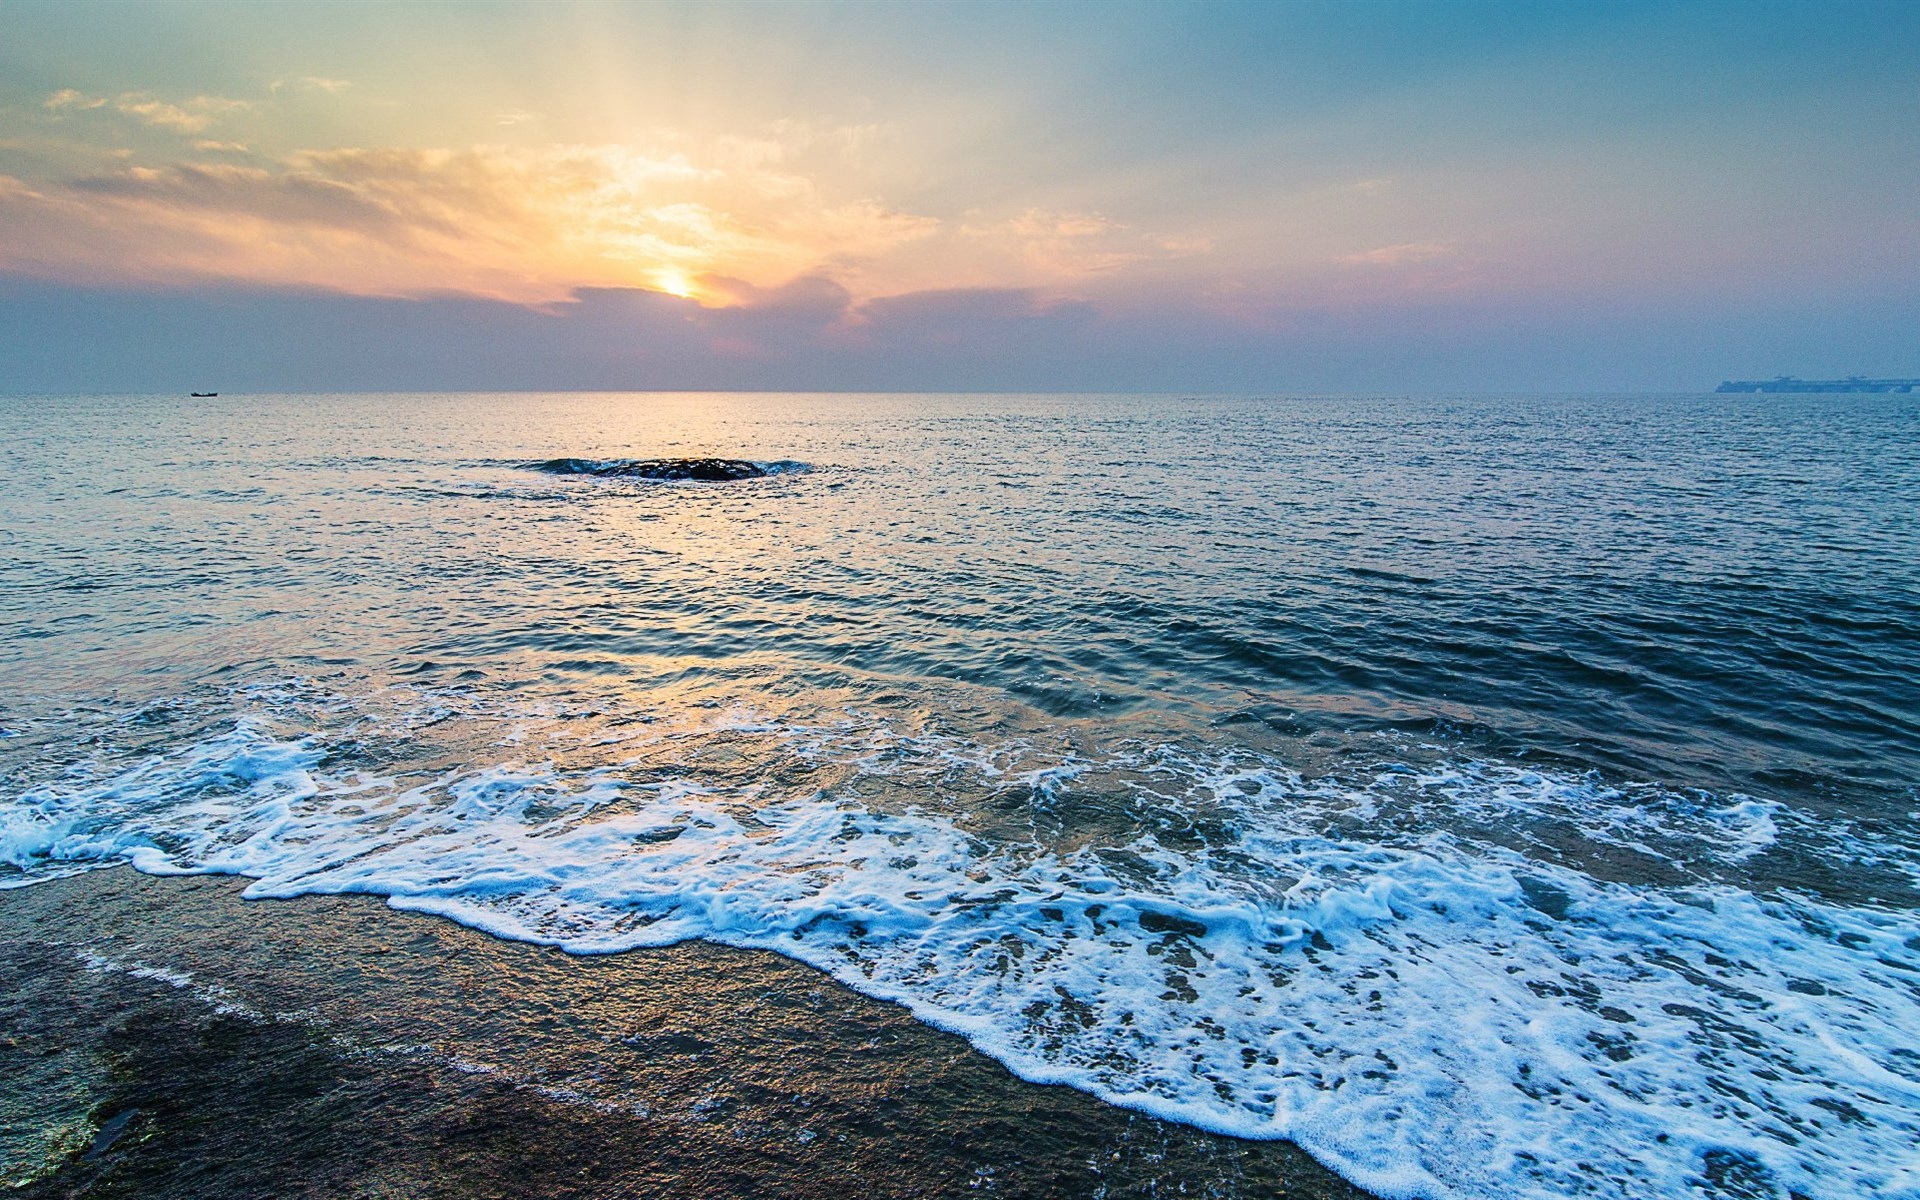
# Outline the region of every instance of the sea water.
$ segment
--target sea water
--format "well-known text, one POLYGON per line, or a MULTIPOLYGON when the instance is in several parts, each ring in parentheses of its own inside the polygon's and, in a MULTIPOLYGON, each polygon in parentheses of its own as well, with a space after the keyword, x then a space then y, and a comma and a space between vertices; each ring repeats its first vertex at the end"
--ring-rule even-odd
POLYGON ((497 395, 0 398, 0 888, 109 865, 251 876, 251 897, 363 891, 512 938, 593 954, 697 938, 779 951, 956 1032, 1021 1075, 1227 1134, 1290 1140, 1384 1197, 1920 1197, 1920 398, 1902 396, 1268 397, 497 395), (711 484, 551 471, 554 459, 750 458, 766 476, 711 484))

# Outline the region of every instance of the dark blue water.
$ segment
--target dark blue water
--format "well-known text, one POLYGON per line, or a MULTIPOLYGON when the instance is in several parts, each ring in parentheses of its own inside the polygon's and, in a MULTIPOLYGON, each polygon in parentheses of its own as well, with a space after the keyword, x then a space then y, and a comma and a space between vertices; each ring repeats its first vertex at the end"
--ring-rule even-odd
POLYGON ((1365 1186, 1402 1195, 1920 1195, 1920 1020, 1920 402, 1909 396, 1366 398, 484 395, 7 398, 0 497, 0 868, 17 883, 115 861, 253 874, 259 894, 369 890, 508 935, 598 951, 696 936, 779 949, 956 1030, 1022 1073, 1230 1133, 1291 1137, 1365 1186), (541 461, 699 455, 785 464, 764 479, 682 484, 539 471, 541 461))

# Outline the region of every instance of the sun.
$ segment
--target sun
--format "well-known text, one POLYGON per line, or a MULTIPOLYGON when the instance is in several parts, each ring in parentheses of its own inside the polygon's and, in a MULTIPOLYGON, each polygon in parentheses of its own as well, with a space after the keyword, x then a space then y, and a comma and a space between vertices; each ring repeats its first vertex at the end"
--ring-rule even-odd
POLYGON ((654 273, 653 280, 658 290, 682 298, 693 299, 698 289, 696 283, 688 274, 677 268, 662 268, 654 273))

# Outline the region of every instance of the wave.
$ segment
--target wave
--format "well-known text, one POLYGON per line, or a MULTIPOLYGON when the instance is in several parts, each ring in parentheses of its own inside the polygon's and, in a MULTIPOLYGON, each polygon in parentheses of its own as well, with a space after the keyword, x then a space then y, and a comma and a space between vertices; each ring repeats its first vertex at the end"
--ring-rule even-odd
POLYGON ((0 887, 124 860, 147 872, 243 874, 251 897, 368 892, 499 935, 591 954, 697 938, 781 952, 958 1033, 1029 1080, 1076 1086, 1118 1104, 1233 1135, 1291 1139, 1352 1180, 1387 1197, 1920 1196, 1920 917, 1725 883, 1743 862, 1800 833, 1790 810, 1758 799, 1673 793, 1479 761, 1418 768, 1389 763, 1354 779, 1306 778, 1270 757, 1175 744, 1129 743, 1086 754, 954 737, 853 712, 806 723, 747 709, 609 715, 593 725, 528 712, 482 713, 441 702, 390 720, 336 700, 331 723, 270 707, 166 749, 78 768, 0 799, 0 887), (1474 829, 1573 827, 1594 854, 1629 851, 1696 872, 1676 887, 1615 881, 1475 834, 1474 829), (377 767, 447 720, 495 727, 489 744, 431 772, 377 767), (1098 800, 1129 820, 1065 822, 1061 814, 1098 800))

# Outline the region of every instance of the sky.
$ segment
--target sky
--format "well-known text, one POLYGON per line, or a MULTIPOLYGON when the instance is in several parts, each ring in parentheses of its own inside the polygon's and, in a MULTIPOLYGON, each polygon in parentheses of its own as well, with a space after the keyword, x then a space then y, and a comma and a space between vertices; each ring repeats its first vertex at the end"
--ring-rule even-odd
POLYGON ((1920 3, 1388 3, 269 4, 0 1, 0 391, 573 389, 978 390, 1317 392, 1702 390, 1728 377, 1920 374, 1920 3))

